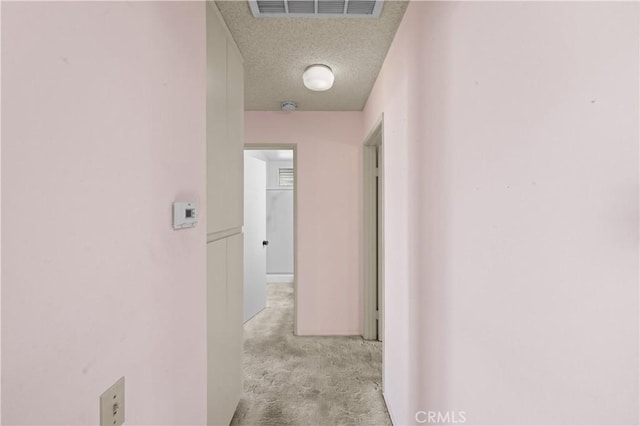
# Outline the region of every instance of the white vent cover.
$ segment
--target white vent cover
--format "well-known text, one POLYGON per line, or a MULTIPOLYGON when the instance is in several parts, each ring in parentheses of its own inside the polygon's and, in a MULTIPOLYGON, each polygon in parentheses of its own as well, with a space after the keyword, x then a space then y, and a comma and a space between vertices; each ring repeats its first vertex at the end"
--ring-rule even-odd
POLYGON ((381 12, 384 0, 249 0, 249 4, 254 17, 321 17, 325 18, 329 17, 334 18, 378 18, 381 12))
POLYGON ((293 186, 294 182, 294 172, 293 168, 279 168, 279 186, 293 186))

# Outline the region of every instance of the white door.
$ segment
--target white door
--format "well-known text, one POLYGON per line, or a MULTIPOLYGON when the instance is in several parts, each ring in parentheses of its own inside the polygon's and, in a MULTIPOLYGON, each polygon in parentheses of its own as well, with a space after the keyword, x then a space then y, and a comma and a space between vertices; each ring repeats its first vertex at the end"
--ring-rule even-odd
POLYGON ((245 151, 244 208, 244 318, 245 322, 266 307, 266 246, 262 244, 266 239, 266 165, 265 161, 252 157, 250 152, 245 151))

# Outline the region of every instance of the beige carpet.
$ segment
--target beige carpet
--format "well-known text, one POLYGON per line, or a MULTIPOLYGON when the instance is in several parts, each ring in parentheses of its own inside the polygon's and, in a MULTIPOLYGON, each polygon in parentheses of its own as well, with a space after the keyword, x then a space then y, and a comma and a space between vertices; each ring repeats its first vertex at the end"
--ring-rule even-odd
POLYGON ((233 425, 313 426, 318 425, 391 425, 381 393, 381 343, 366 341, 359 337, 297 337, 293 335, 293 289, 291 284, 269 284, 267 292, 267 308, 245 324, 244 387, 243 397, 231 423, 233 425))

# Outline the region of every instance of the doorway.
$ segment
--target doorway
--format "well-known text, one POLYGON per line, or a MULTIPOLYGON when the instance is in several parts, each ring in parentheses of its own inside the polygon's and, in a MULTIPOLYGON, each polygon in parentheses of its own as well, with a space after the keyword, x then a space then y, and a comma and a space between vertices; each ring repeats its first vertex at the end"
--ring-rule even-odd
MULTIPOLYGON (((244 317, 245 323, 266 308, 268 286, 288 284, 293 287, 295 313, 297 308, 295 303, 296 287, 296 178, 296 160, 295 145, 261 146, 245 146, 245 205, 244 212, 245 263, 244 294, 245 308, 244 317)), ((297 325, 294 312, 294 332, 297 335, 297 325)))
POLYGON ((363 155, 363 265, 364 276, 363 338, 369 340, 376 340, 383 341, 384 335, 384 219, 383 211, 384 201, 383 132, 383 118, 381 118, 364 142, 363 155))

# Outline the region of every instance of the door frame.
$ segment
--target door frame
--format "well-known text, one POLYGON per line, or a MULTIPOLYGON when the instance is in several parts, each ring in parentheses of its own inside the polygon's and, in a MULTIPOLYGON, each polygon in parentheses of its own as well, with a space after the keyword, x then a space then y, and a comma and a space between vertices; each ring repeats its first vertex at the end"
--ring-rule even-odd
POLYGON ((294 313, 294 335, 298 336, 298 304, 297 300, 298 290, 298 208, 298 175, 297 152, 297 144, 253 144, 249 143, 244 145, 244 150, 252 150, 256 151, 263 150, 293 150, 293 167, 294 171, 293 198, 294 209, 293 216, 293 250, 293 269, 294 281, 293 285, 294 313))
POLYGON ((385 319, 384 312, 384 296, 386 290, 384 276, 384 159, 384 115, 382 115, 365 139, 363 146, 363 269, 363 338, 369 340, 384 340, 385 319), (376 192, 376 173, 378 178, 377 193, 376 192), (376 315, 376 303, 378 310, 378 315, 376 315))

